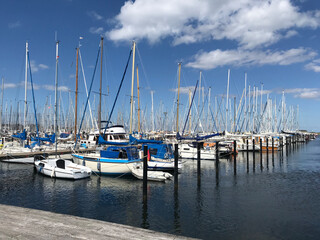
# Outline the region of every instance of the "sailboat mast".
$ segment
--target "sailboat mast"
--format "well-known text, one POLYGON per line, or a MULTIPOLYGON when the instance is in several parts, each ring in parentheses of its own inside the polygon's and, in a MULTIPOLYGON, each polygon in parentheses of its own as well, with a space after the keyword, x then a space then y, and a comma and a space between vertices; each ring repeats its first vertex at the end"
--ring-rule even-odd
POLYGON ((181 67, 181 63, 177 64, 179 65, 178 78, 178 87, 177 102, 177 108, 176 123, 176 130, 178 134, 179 131, 179 102, 180 86, 180 81, 181 67))
POLYGON ((227 92, 226 107, 226 119, 225 130, 227 133, 228 123, 228 113, 229 97, 229 87, 230 73, 230 69, 228 69, 228 77, 227 88, 227 92))
POLYGON ((101 110, 102 88, 102 71, 103 55, 103 42, 104 38, 102 36, 101 39, 101 44, 100 42, 101 48, 101 58, 100 65, 101 63, 100 68, 100 80, 99 97, 99 101, 98 118, 98 123, 99 133, 100 135, 101 127, 101 110))
POLYGON ((153 97, 154 91, 151 91, 151 102, 152 100, 151 105, 151 119, 152 123, 151 121, 152 129, 153 132, 155 128, 154 123, 155 122, 154 119, 154 112, 153 97))
POLYGON ((0 130, 2 130, 2 117, 3 113, 2 115, 3 111, 3 103, 4 89, 4 79, 2 76, 2 83, 1 98, 1 103, 0 118, 0 130))
POLYGON ((140 92, 139 81, 138 66, 136 67, 137 77, 137 87, 138 103, 138 130, 139 134, 141 132, 140 119, 140 92))
MULTIPOLYGON (((244 95, 245 99, 244 107, 245 111, 244 115, 245 123, 247 122, 247 73, 245 73, 245 86, 244 93, 245 91, 244 95)), ((247 129, 245 126, 245 131, 247 131, 247 129)))
POLYGON ((58 51, 59 41, 56 41, 56 64, 55 81, 55 111, 54 132, 56 137, 55 142, 55 149, 57 152, 57 131, 58 113, 58 57, 59 59, 58 51))
POLYGON ((130 101, 131 105, 130 112, 130 134, 132 134, 132 122, 133 106, 133 93, 134 81, 135 59, 135 50, 136 44, 134 40, 133 43, 133 50, 132 67, 132 76, 131 93, 131 97, 130 101))
POLYGON ((26 56, 25 63, 25 91, 24 108, 24 129, 26 128, 26 124, 27 112, 27 84, 28 68, 28 42, 26 42, 26 54, 25 58, 26 56))
POLYGON ((191 135, 191 105, 192 101, 191 94, 191 89, 189 89, 189 110, 190 108, 189 115, 189 135, 191 135))
POLYGON ((79 50, 79 46, 76 50, 76 81, 75 98, 75 122, 74 131, 75 137, 75 141, 77 141, 77 107, 78 99, 77 101, 78 97, 78 62, 79 50))
POLYGON ((198 110, 199 122, 198 120, 199 128, 198 128, 199 130, 201 126, 201 122, 200 109, 201 93, 201 85, 202 75, 202 71, 200 71, 199 84, 199 89, 198 104, 198 108, 197 112, 198 110))

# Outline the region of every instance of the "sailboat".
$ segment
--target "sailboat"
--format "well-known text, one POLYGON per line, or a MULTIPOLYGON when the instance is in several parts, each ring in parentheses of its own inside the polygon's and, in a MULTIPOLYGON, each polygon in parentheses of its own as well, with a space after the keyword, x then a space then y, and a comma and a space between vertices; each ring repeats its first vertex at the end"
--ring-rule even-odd
MULTIPOLYGON (((90 177, 92 171, 88 167, 76 164, 69 160, 57 158, 57 153, 56 154, 55 158, 40 159, 36 159, 34 162, 36 168, 38 172, 44 175, 52 177, 58 178, 75 179, 73 180, 80 179, 90 177)), ((58 78, 57 72, 58 64, 58 46, 59 42, 57 40, 56 45, 56 70, 55 91, 56 95, 55 104, 55 122, 54 129, 55 135, 57 132, 57 112, 58 114, 57 107, 57 100, 58 78)), ((55 147, 56 153, 57 151, 57 143, 55 140, 55 147)), ((32 88, 33 91, 33 85, 32 88)), ((39 142, 39 136, 38 139, 39 142)))

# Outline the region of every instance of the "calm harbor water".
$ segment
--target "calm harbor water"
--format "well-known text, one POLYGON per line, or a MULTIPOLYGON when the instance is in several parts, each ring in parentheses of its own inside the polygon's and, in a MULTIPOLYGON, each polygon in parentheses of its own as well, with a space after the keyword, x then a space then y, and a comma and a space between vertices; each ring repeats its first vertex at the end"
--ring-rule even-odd
POLYGON ((276 152, 273 158, 271 153, 265 154, 260 159, 260 153, 256 153, 254 158, 253 153, 239 153, 237 157, 237 170, 235 175, 233 160, 221 159, 217 169, 214 161, 201 161, 201 168, 199 173, 196 160, 185 160, 182 172, 178 177, 178 183, 171 181, 164 183, 148 182, 147 200, 143 201, 143 182, 130 177, 120 178, 98 177, 94 175, 90 179, 75 181, 53 179, 37 174, 32 166, 15 164, 0 163, 0 203, 37 209, 130 225, 179 235, 209 239, 320 239, 320 139, 304 144, 297 144, 281 154, 276 152))

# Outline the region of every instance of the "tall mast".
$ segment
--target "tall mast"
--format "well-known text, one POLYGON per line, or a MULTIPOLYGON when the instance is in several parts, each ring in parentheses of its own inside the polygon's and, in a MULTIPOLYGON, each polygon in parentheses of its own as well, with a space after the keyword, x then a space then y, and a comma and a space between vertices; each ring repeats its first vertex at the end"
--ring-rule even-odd
POLYGON ((199 82, 199 89, 198 104, 198 110, 199 122, 198 120, 199 128, 197 129, 200 129, 201 123, 200 113, 200 109, 201 93, 201 85, 202 75, 202 71, 200 71, 199 82))
POLYGON ((153 99, 153 95, 154 91, 151 91, 151 98, 152 102, 151 109, 151 116, 152 126, 152 130, 153 132, 155 130, 154 121, 155 123, 154 118, 154 110, 153 99))
POLYGON ((191 104, 192 100, 191 95, 191 89, 189 89, 189 110, 190 108, 189 115, 189 136, 191 133, 191 104))
POLYGON ((101 105, 102 93, 102 70, 103 54, 103 41, 104 39, 105 38, 101 37, 101 44, 100 42, 101 50, 101 59, 100 64, 101 62, 100 70, 101 68, 100 73, 100 80, 99 97, 99 101, 98 118, 98 123, 99 133, 100 135, 101 127, 101 107, 102 103, 101 105))
POLYGON ((26 48, 25 69, 25 92, 24 109, 24 129, 26 128, 26 124, 27 112, 27 84, 28 68, 28 42, 26 42, 26 48))
POLYGON ((251 87, 249 84, 248 95, 249 95, 248 98, 249 103, 247 104, 249 104, 248 107, 248 112, 249 116, 248 117, 248 121, 249 131, 251 131, 250 127, 251 117, 251 100, 250 96, 251 94, 250 93, 251 87))
POLYGON ((3 105, 4 88, 4 79, 2 76, 2 83, 1 98, 1 103, 0 118, 0 130, 2 130, 2 119, 3 105))
MULTIPOLYGON (((247 122, 247 90, 246 92, 247 86, 247 73, 245 73, 245 95, 244 93, 245 99, 245 107, 244 105, 245 112, 244 117, 245 115, 245 122, 247 122)), ((244 130, 247 131, 247 129, 244 130)))
POLYGON ((137 77, 137 87, 138 103, 138 130, 139 134, 141 132, 140 119, 140 92, 139 81, 138 66, 136 67, 137 77))
POLYGON ((133 95, 134 79, 134 75, 135 59, 135 50, 136 44, 134 40, 133 43, 133 50, 132 67, 132 76, 131 93, 131 97, 130 101, 131 105, 130 112, 130 132, 128 133, 132 134, 132 122, 133 106, 133 95))
POLYGON ((179 63, 178 66, 179 66, 178 81, 178 87, 177 102, 177 108, 176 123, 176 131, 178 134, 179 130, 179 102, 180 86, 180 81, 181 67, 181 63, 179 63))
POLYGON ((208 98, 208 103, 207 118, 208 123, 207 130, 211 129, 210 128, 210 122, 214 122, 213 121, 213 119, 210 120, 212 121, 209 121, 210 112, 211 106, 211 87, 209 87, 208 98))
POLYGON ((57 133, 58 111, 58 94, 57 96, 58 88, 58 57, 59 59, 58 51, 59 41, 56 41, 56 64, 55 81, 55 115, 54 120, 55 118, 54 125, 54 132, 56 137, 55 142, 55 149, 57 153, 57 133))
POLYGON ((260 115, 262 115, 262 101, 263 95, 262 97, 263 93, 263 83, 261 83, 261 91, 260 98, 261 96, 260 103, 260 115))
POLYGON ((74 131, 75 137, 75 141, 77 141, 77 106, 78 100, 77 102, 78 96, 78 62, 79 50, 79 46, 76 50, 76 81, 75 98, 75 122, 74 131))
POLYGON ((227 88, 227 92, 226 107, 226 119, 225 130, 227 133, 228 123, 228 113, 229 97, 229 87, 230 73, 230 69, 228 69, 228 75, 227 88))
POLYGON ((236 97, 234 97, 234 117, 233 126, 233 130, 235 133, 236 121, 236 97))

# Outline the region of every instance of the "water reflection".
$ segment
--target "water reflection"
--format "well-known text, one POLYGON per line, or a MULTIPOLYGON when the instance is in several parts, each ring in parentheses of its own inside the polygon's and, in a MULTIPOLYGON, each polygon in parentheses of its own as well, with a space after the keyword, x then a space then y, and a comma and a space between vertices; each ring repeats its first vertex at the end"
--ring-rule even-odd
POLYGON ((320 226, 320 196, 319 192, 320 178, 320 141, 316 140, 307 144, 296 144, 291 147, 285 147, 273 153, 263 153, 241 152, 234 158, 211 161, 184 160, 184 165, 181 174, 175 176, 173 180, 166 183, 159 183, 149 182, 145 191, 142 181, 130 177, 124 178, 114 178, 93 176, 89 179, 77 181, 70 181, 50 178, 37 174, 32 166, 0 163, 0 203, 33 208, 131 225, 165 232, 206 239, 248 239, 273 238, 302 239, 307 231, 309 239, 318 239, 320 226))

